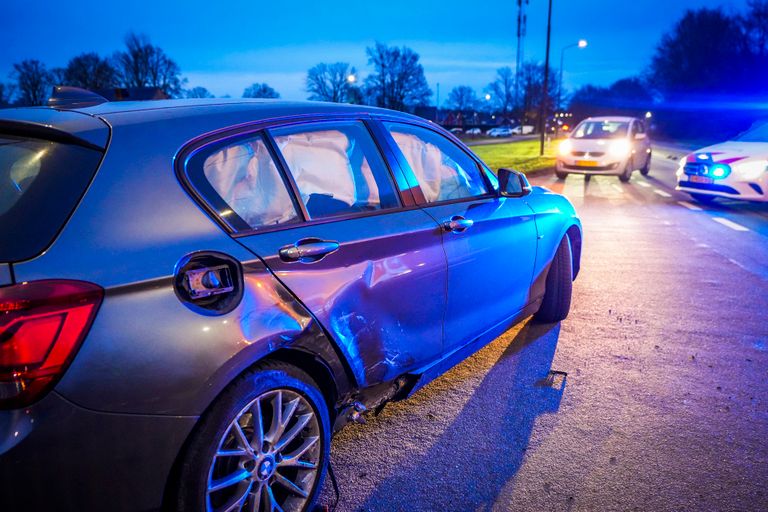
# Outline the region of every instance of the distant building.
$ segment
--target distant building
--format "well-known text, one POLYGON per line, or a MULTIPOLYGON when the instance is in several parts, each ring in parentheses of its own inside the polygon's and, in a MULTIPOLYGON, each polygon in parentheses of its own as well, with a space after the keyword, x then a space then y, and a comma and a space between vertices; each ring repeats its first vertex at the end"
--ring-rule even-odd
POLYGON ((95 92, 110 101, 131 101, 154 100, 170 99, 170 96, 165 93, 162 89, 155 87, 133 87, 129 88, 116 88, 102 89, 95 92))

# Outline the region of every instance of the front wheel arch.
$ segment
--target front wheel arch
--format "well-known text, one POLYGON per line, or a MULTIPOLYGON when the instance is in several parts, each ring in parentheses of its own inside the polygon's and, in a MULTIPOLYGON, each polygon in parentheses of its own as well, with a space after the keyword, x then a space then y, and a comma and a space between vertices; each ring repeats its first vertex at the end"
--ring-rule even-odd
POLYGON ((572 225, 566 232, 566 234, 569 239, 571 244, 573 279, 575 280, 579 273, 580 267, 582 248, 582 232, 576 225, 572 225))

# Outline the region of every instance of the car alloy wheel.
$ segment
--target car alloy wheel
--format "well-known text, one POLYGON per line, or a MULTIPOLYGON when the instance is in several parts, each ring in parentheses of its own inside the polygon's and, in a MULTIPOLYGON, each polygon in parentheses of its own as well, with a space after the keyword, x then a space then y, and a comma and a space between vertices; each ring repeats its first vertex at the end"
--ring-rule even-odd
POLYGON ((308 400, 298 392, 287 389, 277 389, 263 393, 253 400, 236 415, 220 440, 209 469, 206 493, 207 512, 254 511, 282 510, 287 512, 303 510, 309 500, 320 466, 322 436, 318 418, 308 400))

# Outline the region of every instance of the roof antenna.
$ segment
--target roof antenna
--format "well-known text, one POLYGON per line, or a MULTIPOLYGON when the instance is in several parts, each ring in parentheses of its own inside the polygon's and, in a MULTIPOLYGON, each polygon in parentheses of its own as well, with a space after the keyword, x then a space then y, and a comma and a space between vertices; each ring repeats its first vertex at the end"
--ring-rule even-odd
POLYGON ((53 87, 53 90, 47 102, 48 106, 56 108, 67 109, 80 108, 93 106, 107 102, 109 100, 100 95, 88 90, 76 87, 58 85, 53 87))

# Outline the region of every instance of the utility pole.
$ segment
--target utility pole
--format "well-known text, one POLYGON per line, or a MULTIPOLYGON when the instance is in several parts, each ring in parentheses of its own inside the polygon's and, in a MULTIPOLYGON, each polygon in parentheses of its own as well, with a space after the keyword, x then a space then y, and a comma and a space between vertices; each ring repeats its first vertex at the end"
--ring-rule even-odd
POLYGON ((439 124, 439 115, 440 93, 440 85, 438 81, 436 84, 436 107, 435 122, 439 124))
POLYGON ((513 109, 516 109, 519 103, 520 87, 520 69, 521 69, 524 57, 524 41, 527 31, 527 16, 525 12, 525 5, 529 5, 529 0, 517 0, 518 11, 517 20, 517 48, 515 70, 515 99, 513 109))
POLYGON ((544 156, 545 132, 546 123, 545 119, 548 96, 549 67, 550 57, 551 22, 552 14, 552 0, 549 0, 548 4, 548 20, 547 25, 546 48, 545 64, 542 97, 540 101, 539 112, 540 140, 540 156, 544 156))

